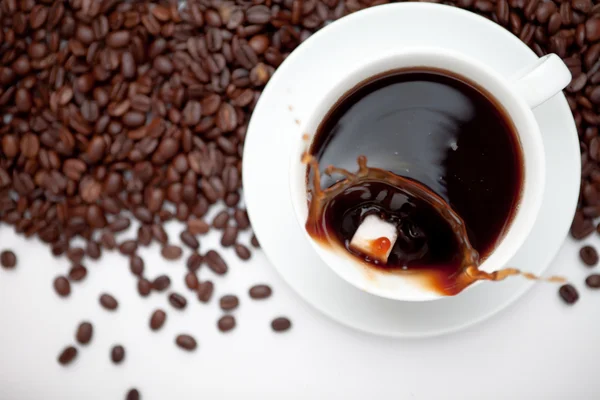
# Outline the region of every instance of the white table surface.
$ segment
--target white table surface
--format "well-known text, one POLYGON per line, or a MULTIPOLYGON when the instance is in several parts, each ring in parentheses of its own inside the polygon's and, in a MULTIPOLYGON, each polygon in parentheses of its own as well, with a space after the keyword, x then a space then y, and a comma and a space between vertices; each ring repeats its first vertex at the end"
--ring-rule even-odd
MULTIPOLYGON (((281 280, 260 251, 254 253, 250 263, 241 263, 230 251, 224 255, 231 263, 227 277, 215 277, 216 293, 210 305, 199 304, 183 286, 184 262, 165 262, 158 254, 157 247, 142 251, 149 277, 166 270, 171 274, 174 287, 189 298, 187 310, 178 311, 169 306, 165 293, 144 299, 138 296, 126 259, 116 254, 107 254, 100 263, 85 262, 89 270, 86 281, 73 284, 69 300, 60 299, 51 288, 54 276, 68 270, 68 260, 53 258, 46 247, 35 241, 16 236, 11 229, 3 225, 0 229, 0 248, 14 248, 20 261, 15 271, 0 270, 0 400, 73 399, 123 399, 129 387, 138 387, 144 400, 169 399, 556 399, 584 400, 600 398, 600 381, 597 370, 600 363, 600 293, 585 289, 583 281, 590 271, 577 260, 579 244, 568 239, 547 273, 567 275, 578 286, 582 298, 574 307, 568 307, 559 300, 556 286, 540 283, 513 305, 496 316, 467 330, 435 338, 409 340, 382 338, 358 332, 331 321, 307 305, 281 280), (92 343, 81 349, 75 363, 67 367, 58 366, 56 358, 61 349, 73 342, 76 326, 84 319, 93 322, 95 331, 92 343), (227 334, 218 333, 215 324, 220 314, 216 299, 224 293, 236 293, 242 303, 235 313, 239 327, 227 334), (261 302, 249 300, 247 290, 253 283, 270 283, 274 290, 273 298, 261 302), (199 347, 194 353, 184 352, 174 345, 174 336, 182 332, 190 332, 198 339, 199 347), (148 329, 149 314, 158 305, 168 311, 167 324, 156 334, 148 329), (269 320, 278 315, 290 316, 294 328, 283 334, 272 333, 269 320), (98 305, 99 294, 104 291, 111 293, 120 301, 118 311, 112 314, 98 305), (108 356, 114 343, 123 343, 127 352, 124 363, 114 367, 108 356)), ((203 241, 203 251, 209 249, 212 239, 203 241)), ((204 268, 200 274, 206 279, 212 273, 204 268)), ((588 241, 600 244, 596 235, 588 241)), ((172 238, 177 231, 172 225, 170 231, 172 238)))

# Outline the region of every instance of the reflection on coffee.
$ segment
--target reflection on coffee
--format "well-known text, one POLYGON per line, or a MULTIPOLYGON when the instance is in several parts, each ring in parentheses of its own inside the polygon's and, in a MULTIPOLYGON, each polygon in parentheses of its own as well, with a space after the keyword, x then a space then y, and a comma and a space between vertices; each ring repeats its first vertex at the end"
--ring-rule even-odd
MULTIPOLYGON (((340 182, 335 191, 323 192, 321 215, 312 214, 307 222, 307 228, 313 237, 335 242, 376 267, 396 271, 427 271, 435 276, 436 288, 440 293, 454 294, 469 283, 456 281, 469 266, 476 268, 493 250, 502 238, 513 218, 523 185, 523 160, 521 147, 514 126, 503 110, 484 90, 461 78, 440 70, 417 68, 390 72, 365 81, 342 97, 326 116, 318 129, 305 161, 313 162, 307 176, 309 201, 314 200, 315 194, 340 182), (348 245, 363 220, 372 213, 397 226, 398 237, 385 264, 358 252, 348 245), (356 171, 358 156, 367 156, 370 171, 381 170, 375 179, 352 180, 343 171, 356 171), (447 208, 460 219, 461 232, 442 215, 443 208, 447 208), (441 200, 444 206, 435 206, 423 196, 425 192, 441 200), (318 188, 314 187, 316 175, 321 177, 318 188), (419 191, 409 182, 418 183, 419 191), (472 250, 476 256, 465 254, 472 250)), ((481 276, 477 279, 497 279, 501 277, 481 276)))

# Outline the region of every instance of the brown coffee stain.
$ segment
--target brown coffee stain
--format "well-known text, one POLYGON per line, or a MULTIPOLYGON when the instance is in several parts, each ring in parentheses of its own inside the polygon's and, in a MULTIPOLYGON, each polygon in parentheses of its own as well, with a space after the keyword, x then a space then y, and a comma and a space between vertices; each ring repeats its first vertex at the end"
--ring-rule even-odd
MULTIPOLYGON (((358 156, 358 169, 355 173, 330 165, 324 171, 325 175, 340 174, 345 178, 325 189, 322 188, 318 161, 306 151, 301 158, 301 162, 307 165, 313 178, 312 185, 308 188, 309 202, 309 213, 304 227, 311 237, 322 245, 340 247, 350 256, 372 268, 412 278, 438 294, 449 296, 456 295, 476 281, 501 281, 511 276, 521 276, 526 279, 554 283, 565 283, 566 279, 558 276, 542 277, 514 268, 505 268, 490 273, 479 270, 480 258, 478 252, 470 243, 464 221, 450 206, 445 200, 422 184, 382 169, 368 167, 366 156, 358 156), (460 263, 459 268, 451 273, 433 267, 405 270, 397 268, 386 268, 385 264, 374 264, 363 258, 349 252, 329 233, 325 223, 324 214, 328 204, 349 187, 371 181, 379 181, 404 190, 432 207, 450 227, 458 244, 460 263)), ((391 244, 387 238, 375 239, 373 245, 377 251, 385 253, 391 244)))

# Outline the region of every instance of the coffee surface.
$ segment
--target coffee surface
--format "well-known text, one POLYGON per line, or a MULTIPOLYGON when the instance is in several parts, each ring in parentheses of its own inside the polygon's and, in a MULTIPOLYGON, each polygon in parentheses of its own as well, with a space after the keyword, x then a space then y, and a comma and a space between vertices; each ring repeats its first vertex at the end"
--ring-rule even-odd
MULTIPOLYGON (((321 175, 329 165, 352 171, 356 170, 357 156, 365 155, 370 168, 378 168, 421 183, 448 203, 464 222, 469 240, 482 259, 489 255, 510 223, 520 195, 523 179, 522 152, 512 123, 492 98, 470 83, 439 70, 413 69, 398 71, 375 77, 359 85, 340 99, 320 125, 310 151, 318 162, 321 175)), ((366 215, 376 212, 397 223, 399 236, 385 267, 437 267, 451 270, 460 267, 459 251, 450 228, 432 207, 386 182, 363 182, 358 186, 349 187, 335 197, 325 209, 324 218, 329 234, 347 248, 352 236, 366 215)), ((342 174, 332 173, 321 177, 321 188, 325 189, 345 178, 342 174)))

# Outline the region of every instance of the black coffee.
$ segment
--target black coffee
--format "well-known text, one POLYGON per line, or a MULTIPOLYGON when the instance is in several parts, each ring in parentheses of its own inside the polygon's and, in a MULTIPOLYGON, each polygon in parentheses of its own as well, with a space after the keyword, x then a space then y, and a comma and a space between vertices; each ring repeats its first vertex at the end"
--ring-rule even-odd
MULTIPOLYGON (((468 81, 439 70, 412 69, 396 71, 372 78, 349 92, 332 108, 319 127, 310 151, 319 163, 321 173, 330 165, 356 172, 358 155, 366 156, 369 168, 379 168, 420 182, 445 200, 464 221, 470 242, 483 259, 493 250, 510 223, 520 196, 523 180, 522 150, 512 123, 498 104, 484 91, 468 81)), ((454 268, 460 260, 457 243, 449 226, 440 218, 439 211, 384 181, 372 181, 348 188, 334 198, 325 209, 324 216, 327 235, 332 236, 349 249, 349 241, 366 215, 377 213, 398 226, 399 236, 385 267, 431 267, 454 268)), ((325 189, 344 178, 341 174, 322 175, 321 188, 325 189)))

